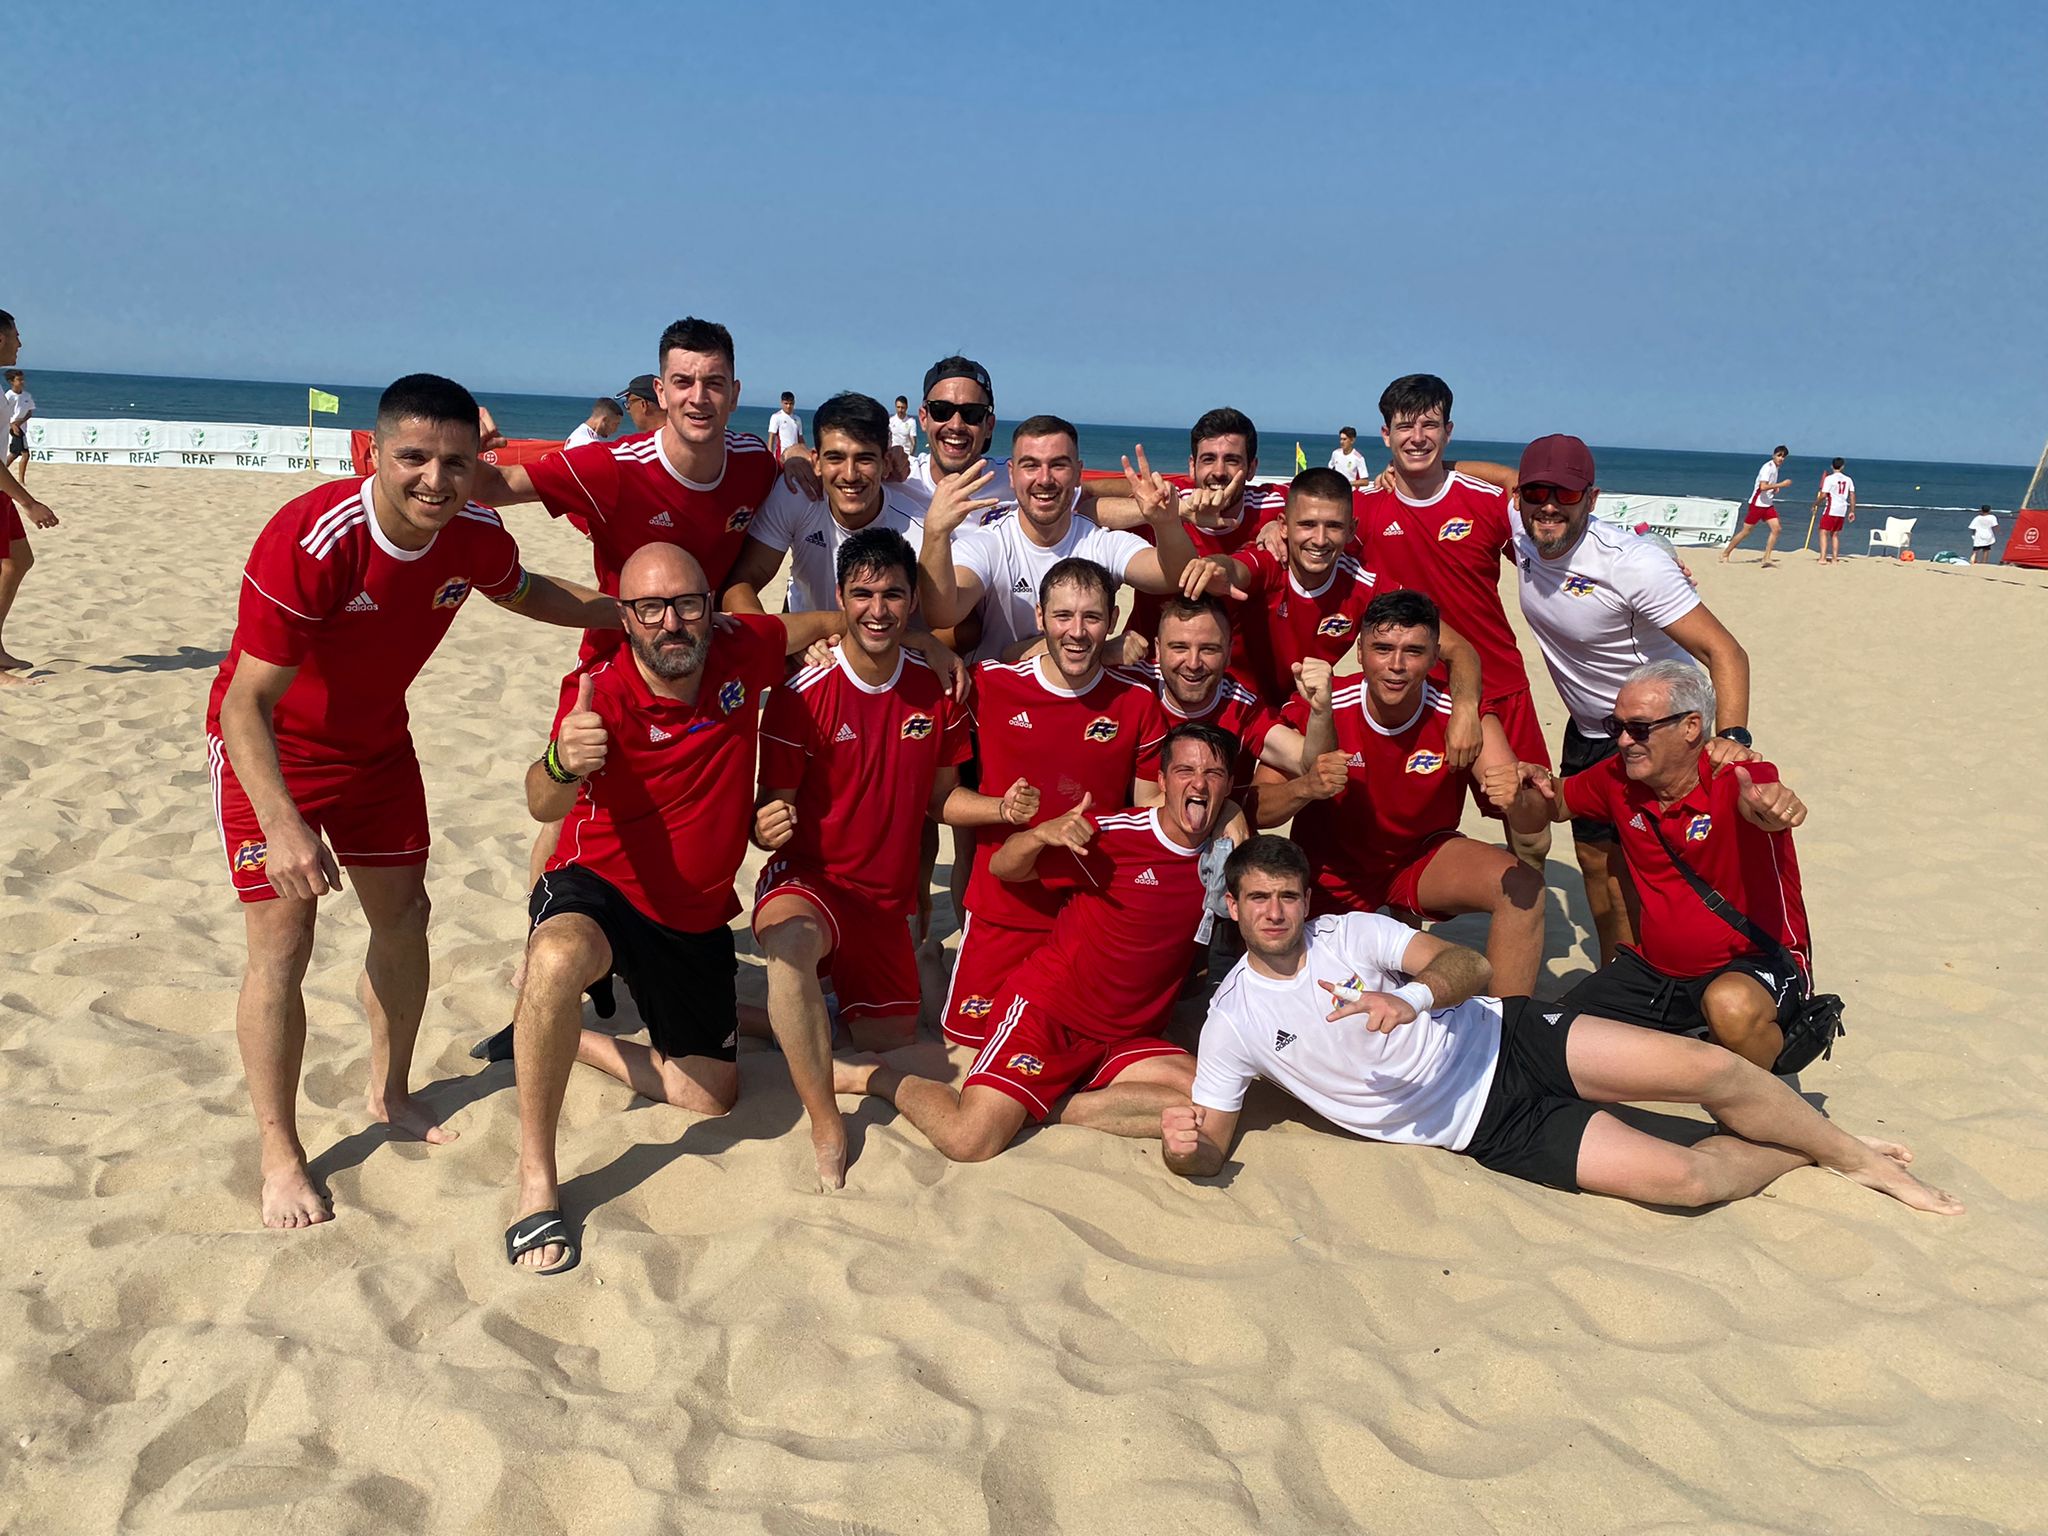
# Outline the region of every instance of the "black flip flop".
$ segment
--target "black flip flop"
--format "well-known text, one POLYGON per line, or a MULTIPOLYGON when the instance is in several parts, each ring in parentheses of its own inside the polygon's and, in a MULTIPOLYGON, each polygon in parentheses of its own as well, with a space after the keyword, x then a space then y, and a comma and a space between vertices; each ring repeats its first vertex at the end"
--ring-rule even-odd
POLYGON ((556 1275, 575 1268, 580 1261, 580 1247, 561 1210, 551 1209, 532 1214, 516 1222, 505 1234, 507 1262, 515 1267, 520 1256, 527 1252, 553 1244, 566 1248, 566 1256, 554 1266, 530 1271, 537 1276, 556 1275))
POLYGON ((514 1025, 508 1024, 499 1031, 478 1041, 469 1048, 468 1054, 474 1059, 492 1063, 511 1060, 514 1054, 514 1025))

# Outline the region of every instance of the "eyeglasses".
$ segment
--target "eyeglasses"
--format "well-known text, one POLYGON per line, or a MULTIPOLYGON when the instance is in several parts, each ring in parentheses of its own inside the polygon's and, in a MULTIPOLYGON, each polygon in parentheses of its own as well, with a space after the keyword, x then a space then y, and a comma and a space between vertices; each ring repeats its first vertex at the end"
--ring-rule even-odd
POLYGON ((952 402, 928 399, 924 403, 924 408, 934 422, 942 424, 951 420, 957 414, 969 427, 977 427, 985 423, 991 416, 993 407, 986 404, 952 402))
POLYGON ((1586 494, 1584 490, 1568 490, 1561 487, 1539 484, 1521 484, 1517 490, 1517 496, 1524 507, 1539 508, 1555 503, 1565 507, 1576 507, 1583 501, 1586 494))
POLYGON ((643 626, 656 627, 663 623, 665 614, 672 609, 682 622, 700 621, 708 614, 711 594, 707 592, 689 592, 665 598, 656 596, 628 600, 620 599, 621 606, 627 609, 643 626))
POLYGON ((1686 719, 1693 711, 1683 711, 1652 720, 1623 720, 1612 714, 1607 715, 1602 722, 1603 727, 1610 737, 1626 736, 1636 743, 1646 743, 1656 728, 1686 719))

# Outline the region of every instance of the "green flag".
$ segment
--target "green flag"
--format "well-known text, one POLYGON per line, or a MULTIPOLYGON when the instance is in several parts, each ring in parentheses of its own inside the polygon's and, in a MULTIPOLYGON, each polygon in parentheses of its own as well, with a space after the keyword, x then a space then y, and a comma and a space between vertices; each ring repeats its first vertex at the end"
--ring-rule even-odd
POLYGON ((1297 440, 1295 444, 1295 469, 1298 474, 1307 468, 1307 460, 1301 443, 1297 440))
POLYGON ((338 413, 340 404, 338 396, 316 389, 309 389, 309 412, 338 413))

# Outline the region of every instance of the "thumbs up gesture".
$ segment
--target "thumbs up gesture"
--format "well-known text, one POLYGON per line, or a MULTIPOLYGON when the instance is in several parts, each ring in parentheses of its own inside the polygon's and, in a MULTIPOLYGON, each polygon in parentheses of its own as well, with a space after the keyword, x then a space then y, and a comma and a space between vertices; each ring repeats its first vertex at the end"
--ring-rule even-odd
POLYGON ((556 756, 563 769, 580 778, 587 778, 604 767, 608 750, 608 734, 603 718, 594 710, 594 685, 592 677, 587 674, 579 678, 577 698, 573 707, 563 718, 556 735, 556 756))
POLYGON ((1087 814, 1092 804, 1092 794, 1085 791, 1079 803, 1063 815, 1041 824, 1036 830, 1036 835, 1045 847, 1064 847, 1077 851, 1085 849, 1095 834, 1095 829, 1087 814))
POLYGON ((1785 831, 1802 824, 1806 817, 1806 806, 1782 781, 1755 782, 1747 768, 1738 764, 1733 770, 1740 788, 1739 808, 1744 817, 1767 832, 1785 831))

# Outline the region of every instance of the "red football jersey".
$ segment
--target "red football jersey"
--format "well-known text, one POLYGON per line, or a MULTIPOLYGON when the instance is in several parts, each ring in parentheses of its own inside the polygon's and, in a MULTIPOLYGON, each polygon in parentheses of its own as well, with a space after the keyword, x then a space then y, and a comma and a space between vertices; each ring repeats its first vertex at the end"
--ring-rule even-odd
POLYGON ((1249 683, 1272 707, 1281 708, 1296 694, 1292 665, 1314 657, 1338 664, 1354 646, 1358 622, 1377 589, 1375 573, 1344 552, 1320 587, 1303 588, 1287 561, 1259 548, 1237 554, 1247 571, 1244 601, 1233 601, 1234 626, 1245 634, 1245 669, 1249 683))
POLYGON ((1166 688, 1159 667, 1149 661, 1129 670, 1147 678, 1160 705, 1169 728, 1188 721, 1214 725, 1236 738, 1240 746, 1233 770, 1233 796, 1249 788, 1256 771, 1265 742, 1273 727, 1282 723, 1280 716, 1262 702, 1252 690, 1227 673, 1221 677, 1206 709, 1193 715, 1182 710, 1166 688))
POLYGON ((1105 1043, 1160 1033, 1186 978, 1203 921, 1207 896, 1197 848, 1181 848, 1161 831, 1157 806, 1089 818, 1098 830, 1085 851, 1044 850, 1037 869, 1041 885, 1067 895, 1048 941, 1013 976, 1015 990, 1074 1033, 1105 1043))
MULTIPOLYGON (((1732 768, 1715 777, 1711 760, 1702 751, 1699 761, 1700 784, 1669 807, 1661 807, 1652 791, 1628 778, 1617 756, 1563 780, 1564 800, 1572 814, 1612 822, 1643 905, 1638 937, 1641 954, 1654 967, 1674 976, 1695 977, 1714 972, 1735 958, 1756 952, 1750 943, 1706 907, 1677 870, 1653 828, 1659 827, 1689 865, 1714 889, 1788 949, 1811 974, 1811 942, 1795 848, 1790 832, 1768 833, 1739 814, 1740 784, 1732 768)), ((1755 783, 1777 782, 1780 772, 1766 761, 1743 764, 1755 783)))
MULTIPOLYGON (((1295 818, 1292 836, 1308 855, 1315 886, 1337 906, 1351 910, 1368 909, 1367 898, 1384 889, 1388 877, 1414 861, 1435 840, 1458 828, 1470 782, 1470 772, 1451 768, 1447 758, 1447 732, 1451 703, 1448 695, 1426 683, 1415 714, 1401 728, 1387 729, 1368 714, 1365 682, 1356 680, 1333 693, 1337 748, 1348 755, 1347 789, 1335 799, 1312 801, 1295 818)), ((1307 706, 1305 700, 1284 715, 1289 723, 1305 728, 1307 706)))
MULTIPOLYGON (((714 592, 722 588, 742 548, 748 526, 775 483, 778 469, 764 442, 752 435, 727 431, 725 465, 718 479, 704 484, 683 478, 659 448, 660 430, 611 441, 596 441, 549 455, 526 466, 533 485, 550 515, 567 517, 591 537, 596 581, 601 592, 616 596, 620 569, 635 551, 651 543, 670 543, 685 549, 699 561, 714 592)), ((608 655, 623 643, 619 631, 589 631, 584 638, 583 659, 608 655)))
POLYGON ((842 654, 830 665, 806 669, 772 691, 764 714, 759 778, 762 788, 796 789, 796 829, 779 855, 871 900, 884 911, 901 914, 915 908, 920 873, 919 840, 939 768, 962 764, 971 755, 970 713, 954 703, 922 657, 904 650, 891 683, 874 688, 857 678, 842 654))
MULTIPOLYGON (((1000 796, 1021 776, 1041 792, 1034 825, 1066 813, 1088 792, 1097 810, 1128 806, 1133 779, 1155 777, 1167 721, 1148 683, 1134 672, 1105 668, 1086 691, 1075 694, 1047 679, 1041 657, 1014 663, 983 661, 976 666, 975 710, 984 795, 1000 796)), ((987 871, 994 852, 1018 828, 1002 825, 979 829, 965 905, 987 923, 1032 930, 1049 929, 1059 906, 1058 896, 1037 883, 1007 884, 987 871)))
POLYGON ((585 782, 565 820, 550 870, 578 864, 614 885, 653 921, 686 932, 703 932, 726 923, 741 910, 733 886, 753 822, 759 694, 784 678, 785 631, 779 618, 740 614, 714 632, 694 704, 658 697, 648 687, 629 649, 594 667, 593 706, 610 733, 606 765, 585 782))
MULTIPOLYGON (((1453 471, 1435 496, 1425 502, 1410 501, 1393 490, 1354 493, 1359 538, 1367 565, 1379 575, 1379 590, 1418 590, 1436 601, 1445 621, 1476 649, 1481 662, 1482 698, 1491 700, 1527 690, 1527 675, 1498 590, 1503 562, 1511 559, 1512 513, 1508 494, 1491 485, 1453 471)), ((1443 684, 1448 674, 1440 662, 1431 679, 1443 684)))
MULTIPOLYGON (((1246 484, 1238 519, 1227 526, 1203 528, 1191 521, 1183 523, 1199 557, 1216 554, 1235 555, 1252 545, 1260 528, 1285 512, 1287 493, 1286 484, 1246 484)), ((1134 592, 1132 612, 1127 628, 1155 641, 1164 598, 1157 594, 1134 592)), ((1194 489, 1193 481, 1185 475, 1168 475, 1168 480, 1184 492, 1194 489)), ((1149 542, 1157 543, 1148 524, 1133 530, 1149 542)), ((1232 647, 1235 660, 1241 637, 1232 647)))
POLYGON ((273 714, 280 759, 292 763, 368 762, 408 743, 405 691, 442 639, 472 588, 493 599, 511 594, 526 580, 516 543, 492 510, 470 503, 420 551, 392 545, 374 518, 374 478, 331 482, 293 500, 273 515, 255 541, 244 571, 235 634, 208 698, 207 730, 218 735, 220 706, 242 654, 298 671, 273 714))

